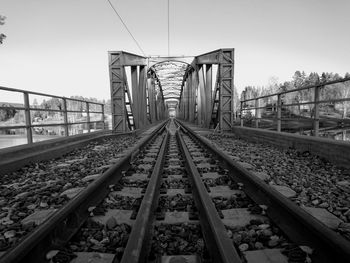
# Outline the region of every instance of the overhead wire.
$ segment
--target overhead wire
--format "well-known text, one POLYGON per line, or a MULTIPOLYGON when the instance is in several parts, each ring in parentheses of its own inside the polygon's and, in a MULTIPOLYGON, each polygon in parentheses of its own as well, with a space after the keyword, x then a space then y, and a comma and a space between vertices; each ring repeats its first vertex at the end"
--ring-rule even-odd
POLYGON ((109 4, 124 26, 125 28, 128 32, 140 50, 145 57, 146 57, 146 54, 145 53, 138 42, 135 38, 131 32, 128 28, 126 24, 113 5, 110 1, 111 0, 107 0, 109 4))

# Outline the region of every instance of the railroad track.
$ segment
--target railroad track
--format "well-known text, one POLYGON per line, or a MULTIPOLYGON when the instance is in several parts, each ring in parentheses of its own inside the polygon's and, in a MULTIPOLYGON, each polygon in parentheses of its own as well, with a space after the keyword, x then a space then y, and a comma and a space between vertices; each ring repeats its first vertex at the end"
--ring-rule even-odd
POLYGON ((6 253, 0 260, 2 262, 91 262, 99 260, 105 262, 264 262, 263 257, 277 257, 276 262, 346 262, 350 257, 350 247, 349 242, 323 225, 311 216, 235 163, 228 157, 180 123, 172 120, 166 126, 152 134, 139 145, 139 150, 129 153, 80 194, 42 224, 17 246, 6 253))

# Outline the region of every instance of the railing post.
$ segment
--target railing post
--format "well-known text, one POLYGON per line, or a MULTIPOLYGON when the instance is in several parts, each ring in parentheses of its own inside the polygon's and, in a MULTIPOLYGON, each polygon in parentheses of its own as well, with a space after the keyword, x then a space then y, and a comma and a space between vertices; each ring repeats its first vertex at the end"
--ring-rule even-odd
POLYGON ((67 101, 66 98, 63 98, 63 112, 64 122, 64 126, 65 136, 69 136, 68 121, 67 105, 67 101))
POLYGON ((281 94, 276 95, 278 96, 277 103, 277 132, 281 132, 281 94))
POLYGON ((257 109, 261 106, 260 105, 258 97, 256 100, 255 98, 255 127, 258 128, 259 128, 259 121, 261 116, 260 115, 260 109, 257 109))
POLYGON ((241 101, 240 104, 240 126, 243 127, 244 126, 243 115, 243 101, 241 101))
POLYGON ((30 110, 29 95, 27 92, 23 92, 24 98, 25 117, 26 124, 26 128, 27 142, 28 144, 32 144, 33 142, 32 128, 31 121, 30 110))
POLYGON ((86 106, 87 116, 87 122, 88 128, 87 126, 88 132, 89 134, 90 132, 90 119, 89 106, 89 102, 86 102, 86 106))
POLYGON ((319 103, 319 92, 320 86, 315 86, 314 97, 314 124, 313 122, 314 129, 314 136, 317 137, 319 136, 319 103))
POLYGON ((105 129, 105 119, 104 108, 104 104, 101 104, 102 110, 102 117, 101 122, 102 120, 102 127, 104 131, 105 129))

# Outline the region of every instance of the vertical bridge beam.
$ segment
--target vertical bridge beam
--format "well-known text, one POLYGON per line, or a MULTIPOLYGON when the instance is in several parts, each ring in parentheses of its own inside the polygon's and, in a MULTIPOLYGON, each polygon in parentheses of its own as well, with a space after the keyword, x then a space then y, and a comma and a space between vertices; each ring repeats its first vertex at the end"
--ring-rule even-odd
POLYGON ((166 113, 165 112, 166 108, 164 99, 162 86, 156 74, 152 70, 152 76, 157 80, 157 84, 159 91, 156 96, 156 109, 155 107, 156 112, 157 120, 162 120, 168 117, 166 113))
POLYGON ((206 73, 205 92, 205 123, 205 127, 209 128, 211 119, 212 109, 212 103, 213 105, 212 96, 212 64, 207 64, 206 67, 206 73))
POLYGON ((133 117, 136 129, 139 129, 140 127, 141 122, 140 121, 140 94, 138 88, 139 87, 138 82, 138 73, 137 66, 131 66, 131 77, 132 97, 132 101, 133 117))
POLYGON ((219 122, 220 122, 219 126, 221 130, 231 130, 233 126, 234 122, 234 49, 229 49, 227 50, 222 50, 221 55, 221 59, 219 67, 220 67, 220 77, 219 81, 220 89, 220 115, 219 122))
POLYGON ((146 95, 147 79, 147 70, 146 66, 140 66, 139 69, 139 85, 138 90, 140 98, 139 100, 140 104, 140 110, 139 114, 140 122, 140 127, 142 127, 149 124, 147 118, 147 99, 146 95))
POLYGON ((164 98, 163 94, 162 89, 161 83, 159 81, 159 85, 161 92, 159 92, 159 108, 158 106, 160 114, 160 116, 159 114, 160 118, 159 120, 164 120, 167 116, 165 112, 166 110, 164 98))
POLYGON ((198 86, 198 71, 191 67, 185 74, 180 95, 179 103, 177 109, 177 116, 181 119, 194 123, 196 120, 196 115, 197 95, 196 97, 198 86))
POLYGON ((146 73, 147 59, 144 57, 121 51, 114 52, 109 52, 109 64, 111 95, 112 117, 112 128, 114 132, 126 132, 128 129, 127 122, 130 126, 133 122, 136 128, 140 128, 147 123, 146 100, 146 73), (131 67, 131 86, 132 102, 130 99, 130 95, 125 69, 126 66, 131 67), (130 112, 128 113, 125 97, 129 99, 130 105, 130 112), (138 80, 138 66, 140 71, 138 80))
POLYGON ((206 105, 207 107, 206 98, 205 87, 206 87, 204 71, 204 67, 203 65, 199 65, 197 68, 197 73, 199 82, 198 93, 197 101, 198 103, 198 113, 197 124, 201 127, 205 127, 206 119, 206 110, 207 112, 206 105))
POLYGON ((148 97, 149 109, 150 119, 152 123, 155 123, 157 119, 156 112, 156 98, 155 85, 155 81, 152 75, 147 81, 148 91, 148 97))
POLYGON ((124 68, 121 61, 122 57, 122 52, 114 52, 109 54, 109 61, 110 83, 111 100, 112 116, 112 127, 113 131, 118 132, 126 132, 126 124, 125 103, 125 93, 124 95, 125 86, 124 85, 126 77, 124 74, 124 68))
POLYGON ((187 76, 187 80, 186 83, 187 83, 190 95, 189 100, 189 122, 193 123, 195 120, 195 116, 196 96, 196 92, 195 88, 193 84, 193 78, 192 73, 187 76))
POLYGON ((181 101, 182 105, 181 103, 181 108, 182 118, 183 120, 187 121, 188 115, 188 109, 187 100, 187 96, 186 94, 189 87, 188 87, 185 82, 183 86, 182 85, 181 101))
POLYGON ((199 84, 198 77, 198 73, 197 75, 195 71, 191 73, 192 78, 192 82, 191 80, 192 85, 192 89, 194 94, 193 100, 194 104, 194 121, 195 123, 198 119, 198 103, 197 99, 199 92, 198 86, 199 84))
POLYGON ((190 105, 190 98, 189 100, 190 94, 190 87, 186 84, 184 87, 184 100, 185 108, 184 106, 185 116, 185 120, 188 121, 189 121, 190 105))
POLYGON ((217 121, 218 123, 214 123, 215 128, 217 124, 221 130, 231 130, 233 126, 235 117, 234 108, 234 49, 220 49, 196 57, 191 66, 196 69, 199 83, 199 87, 197 95, 197 121, 198 125, 209 128, 212 117, 212 108, 213 110, 216 97, 212 95, 212 64, 218 64, 218 69, 217 73, 219 98, 218 107, 218 113, 219 117, 217 121))

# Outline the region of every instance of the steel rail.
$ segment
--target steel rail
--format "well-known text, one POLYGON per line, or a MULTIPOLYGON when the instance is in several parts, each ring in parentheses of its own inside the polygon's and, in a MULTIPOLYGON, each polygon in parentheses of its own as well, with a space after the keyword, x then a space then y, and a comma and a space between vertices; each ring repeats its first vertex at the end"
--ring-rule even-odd
POLYGON ((185 126, 182 122, 176 120, 188 133, 210 151, 210 153, 218 158, 222 166, 228 169, 231 179, 244 184, 244 190, 256 203, 267 205, 266 213, 286 234, 292 241, 302 245, 306 245, 314 249, 312 256, 313 262, 344 262, 350 258, 350 242, 343 237, 332 230, 301 208, 264 182, 257 178, 249 171, 234 161, 227 155, 218 149, 208 140, 202 138, 189 128, 185 126))
POLYGON ((154 210, 156 209, 158 202, 160 184, 164 161, 169 139, 169 130, 167 133, 163 141, 149 182, 144 196, 142 200, 140 208, 130 234, 129 239, 122 258, 120 262, 115 256, 113 262, 114 263, 128 263, 145 262, 145 258, 147 257, 147 249, 150 243, 151 236, 150 232, 152 228, 151 225, 153 220, 154 214, 154 210))
POLYGON ((191 182, 193 191, 194 199, 199 212, 199 219, 203 230, 203 234, 212 259, 216 262, 229 263, 238 263, 242 262, 232 242, 228 237, 227 232, 207 191, 200 177, 200 175, 195 165, 184 141, 178 130, 176 136, 181 150, 185 158, 185 163, 189 176, 188 176, 191 182))
POLYGON ((0 263, 29 262, 47 262, 45 258, 47 252, 51 249, 56 247, 60 247, 68 241, 79 229, 89 215, 88 207, 96 206, 102 199, 106 197, 109 191, 109 185, 117 183, 122 177, 122 171, 126 170, 130 166, 135 154, 144 147, 164 129, 167 122, 164 122, 149 135, 143 138, 138 144, 128 151, 124 157, 106 171, 101 177, 97 179, 70 201, 65 206, 58 210, 51 216, 34 230, 31 234, 26 237, 15 247, 6 252, 0 259, 0 263))

